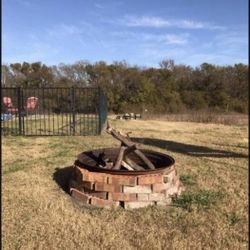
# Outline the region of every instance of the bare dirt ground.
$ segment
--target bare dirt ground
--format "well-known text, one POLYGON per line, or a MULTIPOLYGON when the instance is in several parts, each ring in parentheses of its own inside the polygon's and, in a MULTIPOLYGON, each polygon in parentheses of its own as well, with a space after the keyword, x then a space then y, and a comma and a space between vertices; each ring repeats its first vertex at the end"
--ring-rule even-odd
POLYGON ((104 147, 117 146, 118 142, 104 132, 102 136, 72 137, 68 136, 54 137, 3 137, 2 144, 2 241, 4 250, 13 249, 128 249, 247 249, 248 243, 248 127, 244 125, 230 125, 159 121, 155 120, 133 120, 129 121, 117 120, 111 120, 111 125, 124 132, 132 131, 131 137, 142 148, 147 148, 166 153, 174 157, 176 161, 176 166, 186 190, 180 198, 173 200, 173 206, 165 207, 151 207, 132 210, 107 210, 83 205, 74 201, 66 191, 67 179, 76 156, 82 151, 104 147))

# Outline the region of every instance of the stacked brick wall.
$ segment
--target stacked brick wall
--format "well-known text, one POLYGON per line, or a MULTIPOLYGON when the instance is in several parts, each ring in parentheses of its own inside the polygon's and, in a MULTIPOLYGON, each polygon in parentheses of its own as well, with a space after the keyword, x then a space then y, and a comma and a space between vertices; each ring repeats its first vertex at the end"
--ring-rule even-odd
POLYGON ((170 167, 162 173, 138 175, 126 175, 110 174, 99 172, 95 172, 89 171, 81 167, 74 165, 74 173, 69 184, 70 192, 73 197, 80 200, 85 203, 101 207, 105 207, 109 208, 113 207, 136 208, 152 205, 166 205, 171 203, 171 197, 174 195, 178 195, 182 192, 183 188, 179 180, 179 177, 174 165, 170 167))

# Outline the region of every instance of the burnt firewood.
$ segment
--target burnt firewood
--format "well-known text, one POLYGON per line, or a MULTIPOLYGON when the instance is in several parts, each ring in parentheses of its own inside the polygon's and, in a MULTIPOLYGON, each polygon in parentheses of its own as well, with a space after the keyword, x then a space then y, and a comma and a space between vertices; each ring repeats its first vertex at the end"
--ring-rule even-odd
POLYGON ((103 168, 111 169, 113 166, 113 162, 106 156, 104 152, 100 153, 97 159, 96 165, 103 168))
POLYGON ((124 159, 124 161, 130 165, 134 170, 139 170, 137 171, 146 170, 144 168, 136 163, 131 159, 127 156, 125 156, 124 159))
POLYGON ((124 152, 126 148, 126 147, 122 145, 120 148, 120 152, 119 150, 118 156, 115 163, 114 167, 111 169, 115 170, 119 170, 121 168, 121 164, 124 156, 124 152))
POLYGON ((123 167, 130 171, 134 171, 134 170, 129 164, 124 161, 122 161, 121 164, 123 167))
MULTIPOLYGON (((131 145, 133 146, 127 146, 129 147, 126 146, 126 148, 124 152, 124 156, 127 155, 132 152, 136 150, 136 144, 131 145)), ((124 144, 121 145, 125 146, 124 144)))
MULTIPOLYGON (((113 137, 122 142, 122 144, 128 146, 126 147, 130 147, 134 145, 134 144, 130 139, 125 137, 111 127, 109 123, 107 123, 107 133, 111 134, 113 137)), ((139 149, 135 149, 134 152, 138 157, 140 157, 150 170, 151 169, 155 169, 155 167, 150 161, 139 149)))
POLYGON ((105 165, 105 161, 107 161, 107 157, 106 157, 104 152, 103 152, 99 154, 97 160, 97 164, 99 165, 103 165, 104 166, 105 165))
POLYGON ((114 163, 110 160, 106 162, 105 168, 110 169, 112 169, 114 165, 114 163))

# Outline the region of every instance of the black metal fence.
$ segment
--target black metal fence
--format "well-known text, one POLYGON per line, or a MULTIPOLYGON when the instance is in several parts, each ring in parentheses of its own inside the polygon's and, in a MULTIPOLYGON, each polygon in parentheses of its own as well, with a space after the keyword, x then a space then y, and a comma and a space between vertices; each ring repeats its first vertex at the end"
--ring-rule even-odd
POLYGON ((4 136, 8 134, 13 135, 95 135, 100 134, 107 117, 107 103, 106 98, 101 89, 97 88, 14 88, 1 88, 1 129, 4 136))

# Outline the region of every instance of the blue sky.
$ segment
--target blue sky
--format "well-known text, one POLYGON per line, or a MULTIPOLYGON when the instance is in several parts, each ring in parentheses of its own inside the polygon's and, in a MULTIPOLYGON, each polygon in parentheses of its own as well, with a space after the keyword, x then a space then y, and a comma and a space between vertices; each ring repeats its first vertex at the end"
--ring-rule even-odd
POLYGON ((108 63, 125 60, 131 65, 151 67, 158 67, 160 61, 167 59, 173 59, 176 64, 186 64, 195 67, 205 62, 220 65, 229 65, 237 63, 243 63, 248 64, 248 0, 156 0, 152 1, 132 0, 105 0, 66 0, 62 1, 56 0, 2 0, 2 63, 24 62, 31 62, 40 61, 49 65, 64 63, 73 63, 80 60, 86 60, 92 63, 102 60, 108 63))

